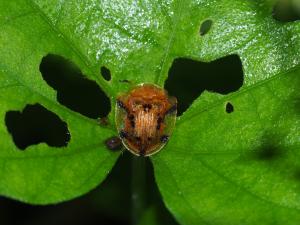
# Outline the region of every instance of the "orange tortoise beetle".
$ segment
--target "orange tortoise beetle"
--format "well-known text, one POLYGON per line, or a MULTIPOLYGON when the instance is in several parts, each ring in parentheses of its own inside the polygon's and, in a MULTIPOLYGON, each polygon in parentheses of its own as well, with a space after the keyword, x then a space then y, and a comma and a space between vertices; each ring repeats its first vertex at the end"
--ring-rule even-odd
POLYGON ((119 96, 116 102, 116 125, 121 139, 124 145, 129 151, 138 156, 149 156, 159 151, 167 142, 175 125, 177 109, 177 101, 175 97, 170 97, 165 90, 158 86, 151 84, 140 84, 126 94, 119 96))

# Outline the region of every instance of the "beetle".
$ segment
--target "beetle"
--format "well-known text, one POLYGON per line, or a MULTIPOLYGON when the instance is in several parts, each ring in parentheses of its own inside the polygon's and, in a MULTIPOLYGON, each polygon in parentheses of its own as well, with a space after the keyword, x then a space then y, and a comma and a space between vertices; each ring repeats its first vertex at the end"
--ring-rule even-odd
POLYGON ((116 126, 123 144, 129 151, 138 156, 150 156, 162 149, 163 146, 167 143, 175 125, 177 109, 177 99, 168 95, 167 91, 157 85, 141 83, 128 92, 117 97, 116 104, 116 126))

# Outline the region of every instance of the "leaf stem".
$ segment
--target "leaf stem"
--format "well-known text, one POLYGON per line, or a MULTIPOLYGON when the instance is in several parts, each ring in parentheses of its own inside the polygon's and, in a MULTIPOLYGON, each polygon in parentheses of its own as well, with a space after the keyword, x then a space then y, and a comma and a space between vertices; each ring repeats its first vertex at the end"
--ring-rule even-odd
POLYGON ((144 157, 139 157, 133 156, 132 159, 132 175, 131 179, 132 193, 131 199, 132 203, 132 211, 131 215, 133 225, 137 225, 139 222, 144 211, 146 204, 146 158, 144 157))

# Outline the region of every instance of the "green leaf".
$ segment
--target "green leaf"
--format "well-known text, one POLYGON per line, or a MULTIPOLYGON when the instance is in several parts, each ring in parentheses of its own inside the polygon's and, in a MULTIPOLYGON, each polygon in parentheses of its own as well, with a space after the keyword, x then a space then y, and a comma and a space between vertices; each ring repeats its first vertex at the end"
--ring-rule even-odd
POLYGON ((296 224, 300 220, 299 205, 299 141, 299 70, 289 70, 300 64, 300 23, 280 23, 271 18, 273 0, 246 1, 242 0, 138 1, 107 1, 15 0, 0 3, 0 88, 0 116, 4 122, 6 112, 12 110, 22 111, 27 104, 39 103, 56 114, 67 123, 71 134, 71 140, 67 148, 59 149, 42 144, 32 146, 22 152, 17 149, 4 123, 0 124, 1 194, 32 203, 51 203, 73 198, 86 192, 101 182, 112 166, 119 154, 108 151, 103 144, 104 139, 116 134, 113 123, 114 101, 117 94, 126 90, 132 86, 120 81, 125 79, 134 84, 149 82, 163 85, 173 60, 179 57, 191 58, 201 61, 211 61, 228 55, 237 54, 242 60, 245 77, 243 87, 235 93, 224 96, 213 93, 204 92, 178 120, 174 134, 165 148, 153 158, 156 179, 166 205, 181 224, 296 224), (40 60, 49 53, 60 55, 74 62, 90 80, 95 80, 111 99, 113 112, 109 115, 110 125, 106 128, 99 126, 96 121, 88 119, 56 102, 56 93, 43 79, 39 71, 40 60), (212 20, 212 27, 204 36, 199 35, 200 25, 207 19, 212 20), (102 65, 110 69, 113 78, 108 82, 98 74, 102 65), (228 101, 233 105, 234 111, 228 115, 225 110, 228 101))
MULTIPOLYGON (((298 224, 300 220, 300 163, 299 159, 300 141, 300 120, 299 101, 300 69, 288 70, 299 63, 300 35, 299 31, 300 23, 281 24, 272 19, 270 9, 260 1, 211 1, 210 6, 205 7, 204 2, 200 3, 198 8, 190 7, 189 12, 197 11, 199 15, 210 18, 213 22, 213 27, 201 40, 199 55, 187 55, 200 60, 209 59, 235 53, 242 59, 245 76, 243 87, 239 91, 225 96, 214 93, 204 92, 178 120, 174 134, 165 149, 159 154, 153 157, 154 168, 157 182, 166 204, 180 223, 189 225, 198 224, 298 224), (232 104, 234 112, 229 113, 225 112, 227 103, 232 104)), ((195 24, 199 19, 189 18, 189 24, 195 24)))
POLYGON ((176 131, 165 150, 160 154, 154 157, 154 166, 157 181, 165 201, 178 220, 184 224, 297 224, 300 218, 300 206, 299 202, 300 194, 300 167, 299 154, 300 144, 299 140, 300 128, 299 96, 300 70, 285 74, 280 74, 272 78, 225 97, 221 96, 216 98, 215 94, 205 93, 194 105, 178 122, 176 131), (234 112, 227 114, 224 108, 229 100, 234 107, 234 112))
MULTIPOLYGON (((97 121, 87 118, 73 111, 58 103, 56 99, 56 93, 43 79, 39 71, 39 66, 43 57, 50 53, 58 54, 76 63, 89 78, 96 80, 106 93, 111 93, 111 87, 97 76, 91 65, 92 63, 69 38, 69 34, 65 34, 57 25, 49 20, 49 15, 46 15, 38 5, 32 1, 0 1, 0 21, 1 26, 0 41, 0 103, 0 117, 2 122, 0 126, 1 140, 0 163, 1 167, 0 174, 1 179, 0 186, 0 194, 27 202, 42 204, 58 202, 76 197, 90 190, 100 183, 109 172, 119 154, 111 152, 105 147, 104 142, 107 138, 116 135, 116 131, 110 127, 101 127, 97 121), (58 115, 60 119, 66 122, 71 135, 71 139, 67 147, 61 148, 50 147, 44 143, 30 146, 24 152, 17 148, 4 122, 5 116, 8 111, 22 111, 27 104, 36 104, 37 102, 47 109, 58 115)), ((55 5, 48 1, 48 6, 55 5)))

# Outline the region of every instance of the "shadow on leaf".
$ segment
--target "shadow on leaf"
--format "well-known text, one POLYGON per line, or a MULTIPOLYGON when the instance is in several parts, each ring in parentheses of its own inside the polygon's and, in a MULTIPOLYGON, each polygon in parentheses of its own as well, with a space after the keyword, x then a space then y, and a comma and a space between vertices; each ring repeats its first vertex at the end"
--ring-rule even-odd
POLYGON ((297 168, 295 171, 294 176, 293 176, 296 181, 300 182, 300 168, 297 168))
POLYGON ((284 157, 285 153, 286 153, 284 149, 280 144, 280 139, 281 141, 283 137, 281 135, 275 134, 272 132, 268 132, 264 134, 261 140, 261 145, 250 153, 250 158, 255 159, 253 160, 263 161, 267 162, 268 160, 270 162, 281 158, 284 157))

